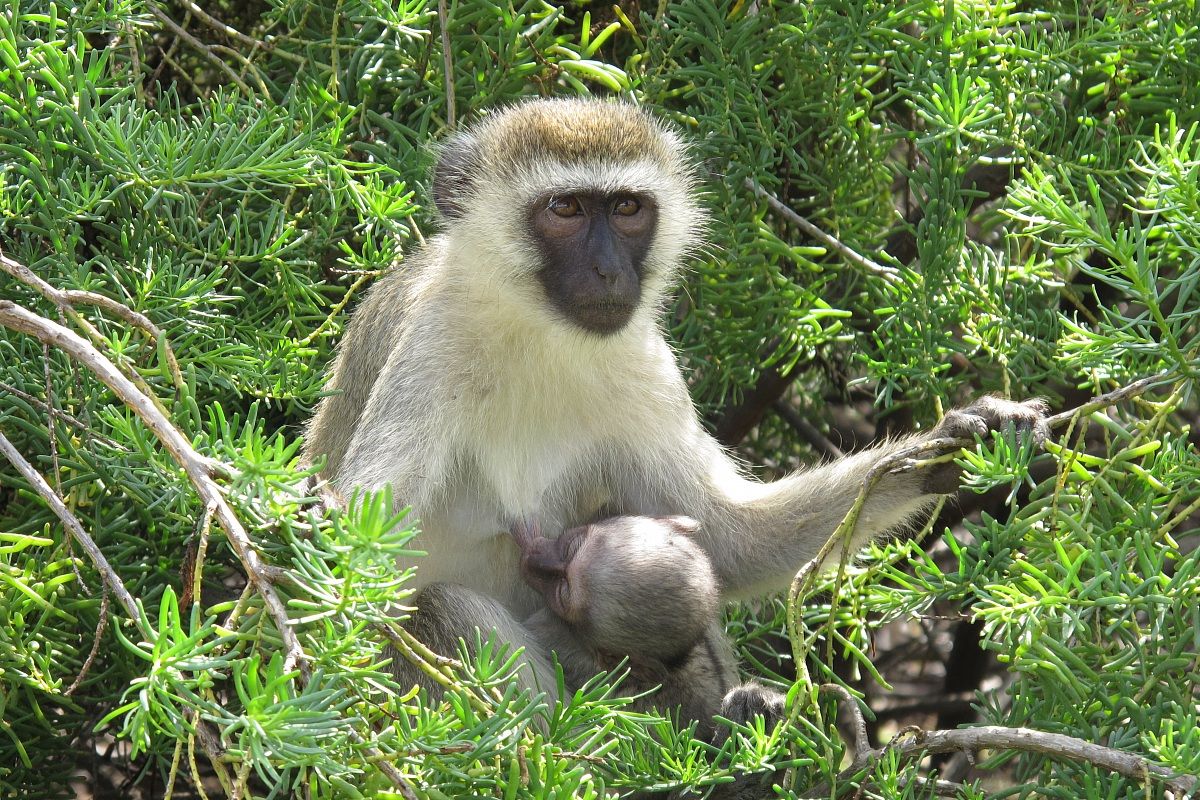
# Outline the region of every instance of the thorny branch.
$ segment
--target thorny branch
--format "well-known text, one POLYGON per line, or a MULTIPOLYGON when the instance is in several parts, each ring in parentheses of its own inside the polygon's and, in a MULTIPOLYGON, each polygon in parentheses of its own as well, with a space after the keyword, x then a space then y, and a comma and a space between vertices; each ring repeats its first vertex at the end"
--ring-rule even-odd
POLYGON ((215 507, 217 518, 247 574, 248 580, 261 597, 282 639, 285 653, 284 670, 289 671, 296 668, 307 669, 301 644, 291 625, 283 602, 274 588, 267 565, 260 558, 244 528, 213 478, 214 463, 197 452, 179 430, 175 428, 162 411, 98 350, 73 331, 7 300, 0 300, 0 325, 32 336, 65 352, 88 368, 124 402, 144 422, 183 469, 202 501, 215 507))

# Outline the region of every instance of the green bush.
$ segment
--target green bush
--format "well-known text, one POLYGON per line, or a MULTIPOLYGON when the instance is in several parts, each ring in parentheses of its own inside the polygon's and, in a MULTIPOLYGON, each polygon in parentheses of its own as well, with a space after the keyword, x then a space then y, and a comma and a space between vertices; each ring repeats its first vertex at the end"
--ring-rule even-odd
POLYGON ((1092 761, 1025 753, 997 773, 1001 783, 934 786, 900 740, 863 762, 839 732, 829 682, 886 692, 872 641, 891 620, 976 619, 983 647, 999 660, 998 689, 977 695, 979 722, 1058 733, 1136 754, 1176 774, 1200 775, 1200 481, 1194 384, 1200 351, 1200 10, 1188 0, 1101 4, 992 2, 591 3, 383 0, 57 4, 4 0, 0 21, 0 430, 14 457, 0 459, 0 797, 74 796, 73 781, 100 796, 250 796, 589 797, 637 788, 711 785, 739 772, 783 770, 781 796, 934 796, 1165 797, 1163 780, 1123 776, 1092 761), (437 227, 426 193, 431 142, 490 107, 532 94, 620 94, 658 109, 687 133, 705 170, 712 245, 691 267, 668 321, 700 410, 720 438, 770 475, 875 437, 930 424, 942 410, 983 392, 1047 397, 1062 416, 1044 455, 998 437, 963 455, 968 487, 1000 498, 978 514, 969 495, 937 521, 941 556, 906 538, 802 586, 801 596, 730 610, 729 625, 750 667, 790 686, 791 723, 777 732, 748 728, 718 753, 661 719, 628 712, 602 677, 561 708, 509 688, 514 656, 497 647, 465 662, 443 704, 433 706, 390 678, 391 644, 421 656, 390 624, 404 609, 406 576, 394 567, 412 532, 385 497, 361 497, 341 511, 319 501, 298 458, 300 435, 354 298, 437 227), (170 448, 129 402, 91 369, 103 357, 183 434, 170 448), (124 603, 46 501, 59 496, 137 605, 124 603), (13 320, 29 312, 76 333, 84 349, 42 342, 13 320), (302 671, 289 661, 281 613, 306 656, 302 671), (1132 384, 1134 390, 1069 413, 1090 398, 1132 384), (42 492, 17 467, 23 459, 48 481, 42 492), (248 580, 253 551, 273 567, 248 580), (797 227, 780 208, 799 213, 818 229, 797 227))

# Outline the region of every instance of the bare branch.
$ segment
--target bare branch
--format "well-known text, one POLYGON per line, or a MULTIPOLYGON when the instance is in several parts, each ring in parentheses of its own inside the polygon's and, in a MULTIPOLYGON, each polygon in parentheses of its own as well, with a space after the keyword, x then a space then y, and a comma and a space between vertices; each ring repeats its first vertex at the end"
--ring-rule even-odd
POLYGON ((1158 780, 1180 796, 1189 797, 1200 782, 1197 776, 1176 773, 1139 755, 1089 742, 1070 736, 1024 728, 1010 728, 999 726, 983 726, 956 730, 918 731, 899 736, 885 747, 873 751, 872 758, 878 758, 889 750, 896 753, 904 760, 935 753, 971 752, 983 749, 1014 750, 1040 753, 1057 759, 1084 762, 1138 781, 1158 780))
MULTIPOLYGON (((136 623, 141 619, 135 601, 90 535, 85 531, 79 521, 41 475, 20 453, 0 431, 0 451, 26 480, 60 520, 68 532, 87 554, 107 587, 122 605, 128 617, 136 623)), ((8 301, 0 301, 0 310, 6 304, 11 305, 8 301)), ((86 342, 76 336, 86 346, 86 342)))
MULTIPOLYGON (((144 331, 153 341, 162 343, 169 373, 177 390, 181 392, 185 384, 177 359, 164 334, 148 317, 111 298, 94 292, 81 290, 61 290, 48 283, 26 266, 15 261, 0 253, 0 269, 36 291, 63 311, 77 318, 73 311, 75 305, 91 305, 110 313, 131 325, 144 331)), ((92 325, 86 323, 85 330, 94 341, 104 340, 92 325)))
POLYGON ((94 632, 92 645, 78 674, 68 688, 63 692, 64 696, 70 696, 81 684, 89 672, 98 654, 103 635, 106 630, 109 618, 110 594, 107 589, 101 593, 101 602, 97 626, 94 632))
POLYGON ((35 337, 62 350, 91 370, 104 383, 146 424, 185 472, 203 502, 215 506, 217 519, 246 571, 250 583, 260 595, 282 638, 285 654, 284 669, 306 668, 303 651, 283 604, 271 581, 269 571, 255 549, 244 528, 211 475, 212 461, 198 454, 184 435, 173 426, 162 411, 107 359, 89 343, 69 329, 6 300, 0 300, 0 325, 35 337))
POLYGON ((48 415, 52 415, 57 419, 68 424, 85 435, 93 438, 115 449, 128 451, 128 449, 114 440, 96 431, 83 421, 73 416, 6 382, 0 380, 0 391, 16 396, 48 415))
POLYGON ((275 42, 259 40, 213 17, 206 12, 193 0, 180 0, 181 4, 207 26, 243 43, 253 48, 272 52, 281 57, 299 64, 305 63, 305 59, 301 56, 285 51, 275 49, 275 42))
POLYGON ((491 709, 476 693, 455 680, 454 670, 462 670, 463 664, 456 660, 436 653, 401 626, 389 623, 377 623, 373 627, 385 636, 397 651, 431 680, 444 688, 463 692, 474 709, 485 715, 491 715, 491 709))
POLYGON ((1174 370, 1168 370, 1157 374, 1140 379, 1120 388, 1098 396, 1073 409, 1056 414, 1047 418, 1046 422, 1052 429, 1060 427, 1070 422, 1073 418, 1093 413, 1140 394, 1153 387, 1179 377, 1174 370))
POLYGON ((772 402, 772 408, 783 420, 800 434, 815 449, 831 459, 840 459, 845 455, 843 451, 810 422, 783 400, 779 399, 772 402))
MULTIPOLYGON (((1200 783, 1198 776, 1181 774, 1151 762, 1143 756, 1089 742, 1070 736, 1017 727, 987 726, 949 730, 925 731, 914 726, 901 731, 885 746, 873 749, 864 747, 865 728, 860 736, 856 730, 854 756, 851 765, 839 773, 838 780, 849 780, 888 753, 894 753, 902 760, 911 760, 938 753, 973 753, 982 749, 1011 750, 1040 753, 1057 759, 1084 762, 1141 782, 1156 779, 1183 798, 1190 797, 1200 783)), ((858 704, 844 688, 826 683, 820 690, 837 695, 861 719, 858 704)), ((828 787, 822 786, 809 793, 811 797, 826 796, 828 787)))
POLYGON ((769 206, 775 211, 826 247, 836 252, 848 261, 866 269, 890 282, 899 281, 899 273, 897 269, 879 264, 864 256, 843 243, 802 216, 776 198, 752 179, 746 178, 745 183, 746 188, 765 199, 769 206))
POLYGON ((215 55, 210 48, 187 31, 177 23, 156 4, 151 0, 147 0, 147 8, 178 36, 189 44, 203 56, 228 75, 232 81, 236 84, 246 97, 254 97, 254 92, 226 62, 215 55))
MULTIPOLYGON (((792 645, 794 661, 800 668, 810 643, 800 639, 798 609, 800 597, 809 591, 826 560, 837 546, 843 548, 839 565, 843 568, 851 556, 849 545, 860 514, 867 498, 875 485, 885 474, 923 468, 952 460, 961 449, 974 446, 974 439, 940 437, 918 441, 881 459, 873 465, 864 478, 858 495, 838 526, 813 559, 802 566, 793 579, 788 592, 787 609, 787 632, 792 645)), ((1090 413, 1134 396, 1171 378, 1173 370, 1136 381, 1122 388, 1099 396, 1075 409, 1049 417, 1046 421, 1051 428, 1060 427, 1079 414, 1090 413)))
POLYGON ((866 722, 858 702, 846 688, 840 685, 832 683, 827 683, 820 686, 820 693, 834 695, 842 701, 841 708, 845 709, 850 715, 853 723, 854 743, 854 751, 852 757, 852 764, 860 765, 864 764, 872 750, 866 727, 866 722))

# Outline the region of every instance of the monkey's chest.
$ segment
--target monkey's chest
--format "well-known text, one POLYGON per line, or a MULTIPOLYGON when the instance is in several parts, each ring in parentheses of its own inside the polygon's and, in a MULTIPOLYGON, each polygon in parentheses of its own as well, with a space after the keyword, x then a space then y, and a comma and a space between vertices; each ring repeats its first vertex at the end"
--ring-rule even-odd
POLYGON ((501 516, 507 519, 538 516, 545 525, 577 523, 580 516, 608 502, 609 496, 604 484, 596 444, 569 436, 551 437, 531 433, 527 439, 513 440, 506 436, 498 436, 492 447, 476 454, 477 481, 483 494, 493 499, 501 516))
POLYGON ((535 392, 524 386, 518 394, 511 386, 500 387, 484 396, 475 410, 478 435, 462 439, 469 443, 465 461, 471 474, 470 480, 483 496, 492 498, 501 514, 509 520, 524 516, 544 515, 543 524, 576 522, 581 515, 608 501, 603 474, 607 439, 602 426, 597 426, 596 398, 567 383, 553 387, 542 387, 535 392))

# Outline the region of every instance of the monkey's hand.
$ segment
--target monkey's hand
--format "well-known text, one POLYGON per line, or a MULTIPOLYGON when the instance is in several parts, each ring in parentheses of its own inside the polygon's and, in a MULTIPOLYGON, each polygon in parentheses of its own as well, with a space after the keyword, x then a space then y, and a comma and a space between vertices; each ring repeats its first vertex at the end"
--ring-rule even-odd
MULTIPOLYGON (((778 691, 753 681, 749 681, 729 691, 722 700, 719 715, 737 724, 749 724, 757 717, 761 716, 769 730, 785 717, 785 696, 778 691)), ((713 733, 713 744, 719 748, 729 736, 730 730, 727 726, 717 725, 713 733)))
MULTIPOLYGON (((1040 399, 1017 402, 986 395, 964 408, 948 412, 929 434, 929 438, 971 439, 976 435, 985 436, 992 431, 1012 430, 1031 436, 1035 447, 1041 447, 1050 432, 1045 420, 1048 410, 1046 402, 1040 399)), ((950 462, 929 468, 921 486, 925 492, 932 494, 947 494, 958 490, 961 470, 957 464, 950 462)))

